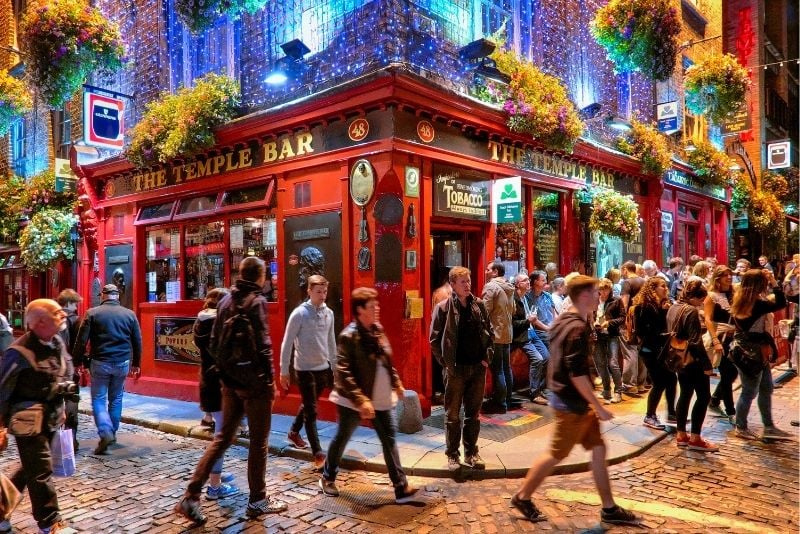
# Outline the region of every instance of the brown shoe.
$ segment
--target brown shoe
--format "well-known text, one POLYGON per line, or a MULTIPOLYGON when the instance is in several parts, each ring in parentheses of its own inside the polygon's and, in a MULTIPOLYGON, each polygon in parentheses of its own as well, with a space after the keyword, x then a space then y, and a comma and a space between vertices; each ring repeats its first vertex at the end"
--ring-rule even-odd
POLYGON ((299 432, 289 431, 287 435, 287 440, 291 443, 293 447, 300 449, 306 449, 309 445, 304 441, 299 432))
POLYGON ((321 452, 317 452, 314 456, 314 469, 317 470, 321 470, 323 467, 326 459, 326 455, 325 453, 320 451, 321 452))

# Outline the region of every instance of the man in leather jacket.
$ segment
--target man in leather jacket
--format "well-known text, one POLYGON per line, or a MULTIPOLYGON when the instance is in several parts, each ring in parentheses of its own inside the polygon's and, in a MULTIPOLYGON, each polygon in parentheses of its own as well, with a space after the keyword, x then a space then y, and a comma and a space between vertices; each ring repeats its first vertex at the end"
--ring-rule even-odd
MULTIPOLYGON (((13 484, 21 493, 27 485, 33 514, 41 533, 50 534, 63 528, 58 501, 52 478, 53 473, 50 444, 55 432, 65 421, 64 397, 60 394, 58 385, 70 380, 73 375, 72 361, 58 332, 66 327, 66 314, 55 301, 48 299, 36 299, 28 304, 25 311, 25 320, 29 331, 8 348, 0 364, 0 428, 15 436, 20 458, 21 467, 11 477, 13 484)), ((8 517, 0 519, 0 532, 12 532, 8 517)))

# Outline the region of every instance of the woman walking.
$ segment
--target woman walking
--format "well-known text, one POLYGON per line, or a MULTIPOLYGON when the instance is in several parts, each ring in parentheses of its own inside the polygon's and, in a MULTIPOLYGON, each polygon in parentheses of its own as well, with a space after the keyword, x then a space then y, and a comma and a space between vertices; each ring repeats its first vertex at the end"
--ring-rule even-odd
POLYGON ((769 333, 765 331, 765 323, 768 314, 786 307, 786 299, 772 272, 768 270, 751 269, 742 274, 740 286, 734 297, 731 309, 735 328, 734 345, 731 349, 731 357, 738 370, 742 386, 740 396, 736 404, 735 420, 737 437, 754 440, 760 438, 779 439, 792 435, 775 427, 772 416, 771 403, 773 384, 770 361, 775 361, 777 356, 774 341, 769 333), (749 429, 747 420, 751 405, 756 395, 764 429, 760 437, 749 429), (745 352, 751 353, 756 352, 757 359, 747 359, 745 352), (775 300, 764 297, 771 290, 775 300))
POLYGON ((639 351, 652 380, 653 386, 648 395, 647 404, 647 412, 643 422, 645 426, 664 430, 665 426, 659 419, 656 412, 663 393, 667 402, 667 422, 675 424, 677 420, 675 410, 675 400, 677 380, 676 374, 666 368, 660 356, 667 340, 667 324, 666 317, 669 304, 667 283, 662 277, 654 277, 647 280, 642 289, 633 300, 634 312, 634 329, 641 342, 639 351))
POLYGON ((732 424, 735 413, 735 407, 733 397, 733 384, 737 377, 738 371, 728 357, 730 345, 733 338, 733 332, 734 328, 731 321, 730 309, 733 298, 733 272, 727 265, 719 265, 714 270, 710 286, 710 290, 703 304, 706 328, 711 338, 714 350, 721 359, 718 366, 720 379, 709 403, 709 408, 721 415, 727 416, 732 424), (721 402, 724 407, 724 413, 720 407, 721 402))
POLYGON ((668 331, 675 333, 676 338, 688 341, 688 349, 693 361, 677 371, 677 375, 680 386, 680 395, 676 406, 677 426, 677 445, 701 452, 718 452, 718 446, 705 440, 700 435, 710 396, 710 387, 709 376, 714 372, 702 342, 701 325, 698 309, 708 295, 700 279, 692 279, 687 282, 676 304, 671 307, 667 313, 668 331), (693 394, 697 397, 691 415, 691 435, 686 434, 686 429, 690 403, 693 394))

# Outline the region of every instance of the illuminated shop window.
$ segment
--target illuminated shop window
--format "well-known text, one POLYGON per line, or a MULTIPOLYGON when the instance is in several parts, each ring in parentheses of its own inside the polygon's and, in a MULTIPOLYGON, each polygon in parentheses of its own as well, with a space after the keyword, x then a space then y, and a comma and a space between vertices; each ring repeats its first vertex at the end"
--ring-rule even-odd
POLYGON ((559 265, 559 253, 560 243, 559 238, 560 216, 560 194, 555 192, 549 192, 533 190, 531 196, 532 200, 531 205, 532 209, 534 252, 533 263, 535 269, 544 269, 549 262, 559 265))
POLYGON ((146 257, 146 275, 148 302, 157 302, 175 301, 179 299, 180 271, 180 227, 171 227, 170 228, 156 229, 147 231, 145 235, 146 257))
POLYGON ((526 267, 526 237, 525 218, 526 210, 524 204, 521 207, 521 213, 522 219, 520 222, 506 223, 500 223, 496 225, 496 241, 495 260, 499 260, 503 262, 505 269, 505 274, 506 278, 513 278, 522 269, 526 267))
POLYGON ((245 257, 254 256, 258 257, 265 261, 268 267, 266 297, 271 301, 277 301, 277 263, 276 259, 277 231, 275 217, 247 217, 230 219, 230 271, 232 284, 238 278, 239 270, 239 264, 245 257))
POLYGON ((210 290, 219 287, 224 287, 224 222, 220 221, 206 223, 186 225, 184 240, 185 264, 184 299, 188 300, 197 299, 203 299, 210 290))

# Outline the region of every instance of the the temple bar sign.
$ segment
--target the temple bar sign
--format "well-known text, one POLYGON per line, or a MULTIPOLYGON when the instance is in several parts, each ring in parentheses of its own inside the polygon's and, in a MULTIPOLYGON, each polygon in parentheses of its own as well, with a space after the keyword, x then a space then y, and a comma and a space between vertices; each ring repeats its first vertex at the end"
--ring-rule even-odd
POLYGON ((123 100, 89 92, 84 92, 84 142, 88 145, 119 150, 123 149, 125 132, 124 123, 125 102, 123 100))

